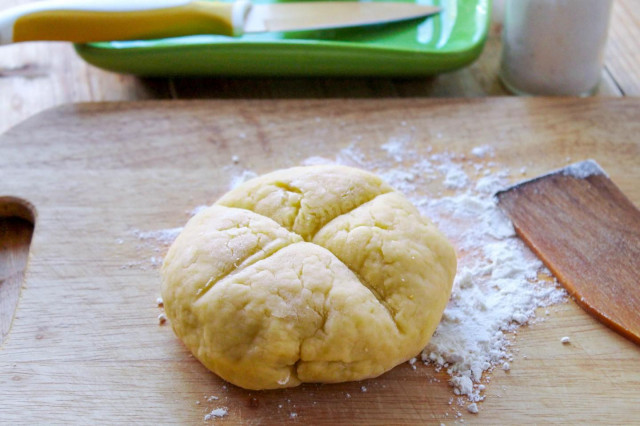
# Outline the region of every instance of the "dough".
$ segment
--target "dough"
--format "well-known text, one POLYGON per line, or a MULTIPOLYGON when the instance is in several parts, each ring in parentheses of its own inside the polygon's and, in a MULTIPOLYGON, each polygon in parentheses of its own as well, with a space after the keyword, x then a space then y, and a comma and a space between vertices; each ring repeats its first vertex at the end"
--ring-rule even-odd
POLYGON ((176 334, 205 366, 229 382, 247 389, 291 388, 303 382, 339 382, 374 377, 415 356, 424 348, 437 326, 449 298, 456 269, 456 255, 448 241, 407 199, 374 175, 357 169, 339 166, 313 166, 276 171, 244 183, 192 218, 170 248, 162 266, 162 293, 166 313, 176 334))

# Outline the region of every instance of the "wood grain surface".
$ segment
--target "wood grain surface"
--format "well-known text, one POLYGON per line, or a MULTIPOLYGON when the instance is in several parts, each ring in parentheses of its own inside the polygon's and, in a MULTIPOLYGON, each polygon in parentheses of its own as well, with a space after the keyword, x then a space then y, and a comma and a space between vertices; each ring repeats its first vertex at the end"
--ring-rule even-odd
POLYGON ((214 423, 243 424, 278 424, 286 422, 308 424, 454 424, 590 423, 629 424, 640 422, 640 348, 591 318, 572 301, 539 313, 543 321, 520 330, 513 338, 514 359, 510 371, 494 370, 478 415, 467 413, 454 396, 444 373, 418 363, 415 372, 405 363, 376 379, 333 385, 308 385, 281 391, 250 392, 226 384, 193 359, 167 326, 158 325, 159 261, 167 247, 159 243, 157 231, 183 226, 194 207, 212 202, 228 188, 232 176, 245 168, 259 173, 299 164, 311 155, 331 157, 357 140, 362 147, 376 148, 394 138, 409 136, 417 148, 465 154, 473 147, 486 144, 495 148, 495 163, 516 171, 525 166, 527 178, 581 159, 595 158, 632 202, 640 205, 639 130, 640 99, 537 99, 493 98, 471 100, 284 100, 112 103, 71 105, 47 111, 8 131, 0 140, 0 196, 14 196, 33 204, 36 216, 26 277, 11 330, 0 348, 0 418, 4 424, 65 423, 132 423, 151 424, 200 423, 213 408, 226 407, 229 414, 214 423), (562 336, 572 337, 569 346, 559 343, 562 336))
MULTIPOLYGON (((480 58, 471 65, 457 71, 428 78, 403 79, 381 78, 261 78, 257 79, 235 78, 189 78, 143 79, 106 72, 84 63, 75 53, 71 45, 64 43, 24 43, 0 47, 0 133, 30 116, 50 107, 67 103, 89 101, 120 101, 154 99, 169 99, 320 98, 477 97, 510 95, 500 83, 497 75, 501 50, 501 27, 498 19, 492 26, 486 46, 480 58)), ((598 96, 640 96, 640 52, 637 41, 640 36, 640 2, 636 0, 616 0, 614 4, 602 82, 598 96)), ((38 0, 0 0, 1 9, 38 0)))

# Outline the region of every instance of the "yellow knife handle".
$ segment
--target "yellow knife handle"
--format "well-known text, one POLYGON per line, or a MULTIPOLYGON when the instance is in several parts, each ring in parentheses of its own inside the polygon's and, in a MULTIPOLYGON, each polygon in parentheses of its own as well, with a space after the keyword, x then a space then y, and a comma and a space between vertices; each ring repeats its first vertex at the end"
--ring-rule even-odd
POLYGON ((16 42, 43 40, 55 40, 81 43, 98 41, 151 39, 200 34, 215 34, 233 36, 241 35, 245 19, 251 5, 248 1, 238 1, 231 3, 216 1, 196 0, 51 0, 31 3, 13 8, 0 13, 0 44, 16 42))

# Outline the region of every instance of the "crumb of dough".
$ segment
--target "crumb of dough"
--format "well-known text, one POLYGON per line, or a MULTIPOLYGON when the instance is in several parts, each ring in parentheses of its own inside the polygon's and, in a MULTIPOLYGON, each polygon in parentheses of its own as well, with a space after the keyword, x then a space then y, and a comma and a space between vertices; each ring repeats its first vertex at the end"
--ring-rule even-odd
POLYGON ((158 315, 158 321, 159 325, 164 325, 166 323, 167 319, 166 315, 163 313, 162 313, 158 315))

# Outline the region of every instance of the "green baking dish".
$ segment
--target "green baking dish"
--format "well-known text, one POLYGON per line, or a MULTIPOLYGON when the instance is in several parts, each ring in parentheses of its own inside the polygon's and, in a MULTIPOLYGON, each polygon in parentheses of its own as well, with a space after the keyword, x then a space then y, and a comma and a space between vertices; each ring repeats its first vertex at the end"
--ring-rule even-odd
POLYGON ((474 61, 482 51, 490 25, 491 0, 415 0, 420 3, 441 6, 442 12, 436 16, 425 19, 391 24, 346 29, 248 35, 237 38, 209 35, 143 41, 105 42, 76 45, 76 51, 88 63, 107 70, 143 76, 425 76, 458 69, 474 61))

